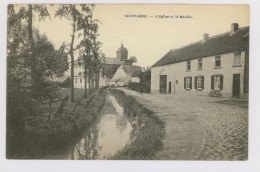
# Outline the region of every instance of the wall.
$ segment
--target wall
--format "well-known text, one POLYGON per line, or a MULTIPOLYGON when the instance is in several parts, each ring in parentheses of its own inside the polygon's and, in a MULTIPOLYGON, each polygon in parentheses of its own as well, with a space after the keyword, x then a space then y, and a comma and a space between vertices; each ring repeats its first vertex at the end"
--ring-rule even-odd
POLYGON ((234 56, 234 52, 224 54, 220 54, 221 56, 221 68, 215 69, 215 56, 206 57, 202 58, 202 70, 197 70, 198 59, 191 60, 191 70, 186 72, 186 67, 187 61, 162 66, 152 67, 151 70, 151 93, 159 93, 159 81, 161 73, 167 75, 167 93, 169 89, 168 86, 168 82, 172 82, 172 93, 188 94, 207 95, 211 89, 211 75, 223 75, 223 86, 222 95, 228 97, 232 96, 233 78, 233 74, 240 74, 240 94, 243 94, 244 75, 245 51, 241 51, 241 66, 237 67, 233 67, 234 56), (204 76, 204 90, 198 91, 195 89, 194 84, 195 76, 199 75, 204 76), (184 77, 188 76, 192 77, 192 89, 188 91, 184 89, 184 77))
POLYGON ((140 77, 131 77, 131 82, 141 83, 140 82, 140 77))

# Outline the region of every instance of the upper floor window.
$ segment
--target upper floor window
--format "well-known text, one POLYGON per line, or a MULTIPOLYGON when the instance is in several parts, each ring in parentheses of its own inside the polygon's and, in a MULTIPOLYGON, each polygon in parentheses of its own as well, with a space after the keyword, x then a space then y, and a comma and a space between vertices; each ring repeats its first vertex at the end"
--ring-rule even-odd
POLYGON ((198 69, 202 69, 202 59, 198 59, 198 69))
POLYGON ((234 53, 234 66, 239 65, 241 65, 241 52, 238 52, 234 53))
POLYGON ((192 62, 188 61, 187 62, 186 70, 191 70, 191 63, 192 62))
POLYGON ((221 67, 221 56, 216 56, 215 59, 215 67, 221 67))

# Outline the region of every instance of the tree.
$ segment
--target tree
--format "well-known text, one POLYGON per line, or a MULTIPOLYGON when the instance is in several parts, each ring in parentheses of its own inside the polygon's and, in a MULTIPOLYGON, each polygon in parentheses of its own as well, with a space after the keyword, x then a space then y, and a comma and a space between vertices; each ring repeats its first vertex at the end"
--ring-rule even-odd
POLYGON ((132 63, 137 63, 137 58, 134 56, 132 56, 128 59, 132 61, 132 63))
MULTIPOLYGON (((32 20, 29 16, 33 16, 22 6, 16 14, 14 9, 14 5, 8 5, 8 22, 7 45, 7 143, 7 156, 12 157, 12 149, 16 151, 13 154, 17 155, 18 154, 23 155, 25 142, 24 138, 25 134, 26 122, 27 117, 33 117, 43 114, 41 102, 49 99, 51 103, 56 93, 52 83, 47 79, 55 76, 62 76, 68 67, 67 56, 64 52, 64 46, 62 45, 59 50, 56 50, 51 42, 49 42, 46 36, 41 36, 38 30, 34 29, 27 29, 32 26, 32 20), (37 72, 37 74, 33 75, 32 70, 37 72), (24 25, 24 18, 26 21, 27 25, 24 25), (33 54, 33 58, 29 55, 33 54)), ((29 11, 40 7, 31 6, 29 11)))
POLYGON ((57 11, 56 10, 55 16, 57 16, 61 18, 63 17, 71 21, 72 29, 71 40, 70 44, 70 48, 69 52, 71 59, 71 92, 70 101, 73 102, 74 100, 74 50, 74 45, 75 37, 77 22, 79 21, 81 14, 79 10, 77 9, 75 4, 68 4, 66 5, 60 5, 60 6, 57 11))
POLYGON ((84 71, 85 81, 85 88, 84 97, 86 97, 86 83, 87 79, 86 78, 88 74, 89 89, 89 94, 93 90, 99 88, 99 76, 101 68, 101 59, 104 58, 104 54, 100 51, 100 48, 102 44, 98 41, 96 40, 98 36, 98 25, 100 22, 99 20, 93 19, 93 14, 95 5, 81 5, 82 14, 78 25, 78 30, 82 30, 83 34, 83 38, 79 46, 83 48, 84 46, 83 51, 80 52, 85 72, 84 71), (95 84, 95 89, 94 87, 95 84))

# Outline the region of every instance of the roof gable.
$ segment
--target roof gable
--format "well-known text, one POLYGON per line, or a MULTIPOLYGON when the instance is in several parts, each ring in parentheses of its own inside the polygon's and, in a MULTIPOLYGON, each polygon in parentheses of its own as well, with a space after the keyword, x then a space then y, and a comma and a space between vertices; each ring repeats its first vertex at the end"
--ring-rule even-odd
POLYGON ((199 58, 211 56, 226 53, 236 51, 240 51, 244 49, 245 47, 244 40, 245 42, 244 37, 249 34, 249 27, 245 27, 239 29, 234 33, 229 32, 215 36, 211 37, 206 41, 205 42, 201 41, 196 42, 183 47, 177 49, 171 50, 152 66, 153 67, 158 66, 175 63, 194 59, 199 58))

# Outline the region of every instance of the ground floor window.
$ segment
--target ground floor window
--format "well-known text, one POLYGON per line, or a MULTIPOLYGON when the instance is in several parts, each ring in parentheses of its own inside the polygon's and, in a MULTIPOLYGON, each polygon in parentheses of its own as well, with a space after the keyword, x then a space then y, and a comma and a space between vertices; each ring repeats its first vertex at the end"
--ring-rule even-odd
POLYGON ((80 78, 80 83, 82 83, 82 78, 80 78))
POLYGON ((211 76, 211 89, 214 90, 223 90, 223 75, 215 75, 211 76))
POLYGON ((204 76, 196 76, 195 79, 195 89, 200 90, 204 89, 204 76))
POLYGON ((188 90, 192 89, 192 77, 184 77, 184 89, 188 90))
POLYGON ((75 83, 77 83, 77 78, 75 78, 75 83))

